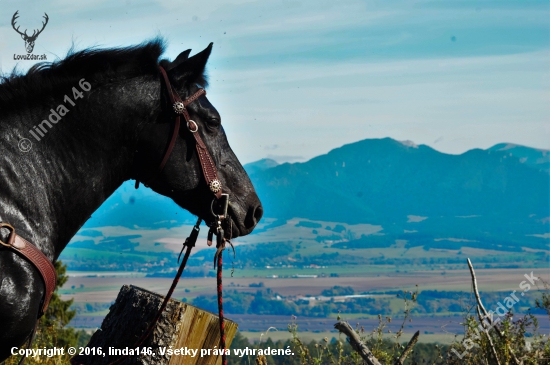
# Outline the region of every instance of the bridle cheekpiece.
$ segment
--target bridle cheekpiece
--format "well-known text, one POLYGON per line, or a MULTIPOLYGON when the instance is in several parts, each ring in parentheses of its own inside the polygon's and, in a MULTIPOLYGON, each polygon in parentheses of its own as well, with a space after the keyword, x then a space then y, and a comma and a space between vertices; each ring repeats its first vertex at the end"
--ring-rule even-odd
MULTIPOLYGON (((199 127, 197 123, 191 119, 186 107, 190 104, 195 101, 201 96, 206 94, 205 90, 201 88, 192 95, 183 101, 178 94, 173 88, 166 72, 163 67, 159 66, 173 110, 175 114, 174 125, 171 138, 163 158, 154 176, 148 183, 155 179, 163 170, 171 154, 177 139, 181 123, 181 115, 184 118, 188 129, 195 139, 197 153, 203 174, 209 189, 218 199, 222 196, 222 185, 217 175, 217 170, 215 164, 198 131, 199 127)), ((139 181, 136 177, 136 189, 139 185, 139 181)))

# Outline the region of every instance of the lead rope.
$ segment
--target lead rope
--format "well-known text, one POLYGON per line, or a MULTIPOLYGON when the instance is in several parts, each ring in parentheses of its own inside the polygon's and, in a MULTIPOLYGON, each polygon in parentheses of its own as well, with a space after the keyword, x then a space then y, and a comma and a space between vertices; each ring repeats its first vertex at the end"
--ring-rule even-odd
MULTIPOLYGON (((223 215, 215 215, 212 208, 212 213, 215 217, 215 221, 211 225, 208 234, 207 245, 212 245, 213 234, 216 234, 216 246, 217 250, 214 257, 214 268, 217 268, 217 290, 218 308, 219 320, 220 340, 219 347, 222 352, 222 365, 227 365, 226 350, 226 343, 225 328, 223 306, 223 285, 222 281, 223 275, 222 271, 223 263, 223 252, 225 249, 225 243, 228 242, 233 247, 229 239, 226 241, 222 222, 232 221, 227 219, 226 220, 229 200, 229 196, 226 194, 222 194, 221 201, 222 205, 223 215)), ((232 228, 230 225, 229 230, 230 236, 231 234, 232 228)))
MULTIPOLYGON (((195 245, 200 229, 200 225, 203 219, 199 218, 194 226, 192 231, 182 246, 187 247, 184 257, 181 263, 177 273, 167 294, 153 321, 151 323, 146 331, 133 347, 138 347, 152 334, 154 327, 160 318, 168 303, 176 287, 183 272, 189 257, 192 249, 195 245)), ((123 357, 112 363, 114 365, 121 363, 127 358, 123 357)), ((181 251, 180 253, 180 257, 178 257, 178 262, 181 255, 181 251)))
MULTIPOLYGON (((149 327, 145 333, 138 341, 134 347, 140 346, 151 334, 154 327, 160 318, 168 303, 176 287, 183 272, 189 257, 192 249, 195 245, 200 229, 200 225, 203 220, 199 217, 190 235, 186 240, 183 245, 183 246, 187 247, 184 257, 176 275, 168 292, 152 323, 149 326, 149 327)), ((181 258, 181 251, 180 256, 181 258)), ((178 259, 179 262, 179 256, 178 259)))
MULTIPOLYGON (((216 236, 217 250, 214 260, 214 265, 217 266, 217 288, 220 335, 220 348, 222 351, 222 365, 227 365, 226 348, 226 342, 224 318, 223 305, 223 292, 222 273, 223 259, 222 255, 225 248, 225 242, 229 243, 235 253, 232 243, 224 238, 224 231, 221 225, 221 221, 225 216, 217 216, 218 220, 216 225, 212 224, 208 233, 209 241, 209 245, 211 245, 210 237, 212 237, 215 231, 216 236)), ((199 218, 190 235, 182 245, 187 248, 181 264, 169 290, 154 319, 145 332, 136 342, 132 347, 136 347, 141 346, 146 339, 152 334, 154 327, 160 318, 168 303, 183 272, 192 249, 195 245, 200 230, 201 218, 199 218)), ((129 356, 125 355, 108 365, 118 365, 123 363, 129 356)), ((76 363, 73 358, 69 361, 74 365, 83 365, 76 363)), ((232 223, 229 219, 230 224, 229 231, 232 232, 232 223)), ((183 247, 178 258, 178 263, 184 249, 183 247)))
MULTIPOLYGON (((168 292, 155 317, 145 332, 136 342, 133 347, 138 347, 152 334, 154 327, 160 318, 168 303, 177 285, 186 265, 192 249, 195 245, 200 230, 201 218, 199 218, 189 236, 183 244, 182 250, 187 247, 185 254, 177 273, 168 292)), ((108 365, 115 365, 122 364, 127 359, 128 355, 124 355, 108 365)), ((78 364, 72 359, 69 361, 74 365, 78 364)), ((181 256, 181 251, 178 259, 178 263, 181 256)))
MULTIPOLYGON (((217 228, 216 226, 217 251, 215 255, 214 262, 215 268, 217 264, 217 287, 218 307, 219 317, 220 339, 220 348, 222 351, 222 365, 227 365, 226 350, 226 343, 225 328, 223 306, 223 285, 222 280, 223 252, 225 249, 225 244, 228 243, 233 250, 233 254, 235 255, 235 250, 233 245, 229 239, 227 241, 224 237, 224 231, 219 220, 217 228)), ((229 232, 231 232, 231 225, 229 228, 229 232)))
MULTIPOLYGON (((225 328, 223 306, 223 285, 222 280, 223 252, 225 249, 225 244, 224 231, 221 225, 221 221, 218 219, 218 224, 216 228, 216 243, 217 251, 214 258, 214 267, 217 263, 217 290, 218 308, 219 318, 220 338, 220 342, 219 346, 222 351, 222 365, 227 365, 226 350, 226 343, 225 328)), ((211 228, 211 232, 212 230, 213 226, 211 228)))
POLYGON ((217 267, 217 286, 218 306, 219 316, 220 338, 220 347, 222 350, 222 364, 227 365, 226 350, 226 343, 225 328, 223 306, 223 298, 222 275, 222 265, 223 261, 222 257, 223 249, 221 250, 218 256, 217 267))

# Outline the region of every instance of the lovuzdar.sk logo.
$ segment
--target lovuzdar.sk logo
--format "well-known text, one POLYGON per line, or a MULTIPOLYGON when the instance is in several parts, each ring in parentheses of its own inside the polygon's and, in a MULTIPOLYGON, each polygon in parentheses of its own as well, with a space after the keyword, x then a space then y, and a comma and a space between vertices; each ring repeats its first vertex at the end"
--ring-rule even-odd
POLYGON ((37 38, 45 28, 48 23, 49 19, 47 13, 43 13, 46 14, 42 17, 45 19, 42 23, 41 29, 34 29, 32 35, 27 35, 27 29, 23 32, 19 31, 20 27, 15 24, 18 17, 19 19, 18 11, 16 11, 13 16, 11 21, 13 29, 19 34, 20 34, 25 43, 27 54, 20 55, 14 54, 14 60, 47 60, 46 54, 38 55, 32 54, 35 44, 37 38))

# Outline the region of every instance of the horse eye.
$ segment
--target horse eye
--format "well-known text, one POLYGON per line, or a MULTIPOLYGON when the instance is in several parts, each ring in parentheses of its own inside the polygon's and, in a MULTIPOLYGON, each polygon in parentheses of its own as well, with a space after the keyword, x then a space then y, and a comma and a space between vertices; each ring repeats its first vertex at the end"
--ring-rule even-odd
POLYGON ((221 124, 221 120, 219 118, 213 117, 207 119, 207 124, 211 126, 216 127, 220 125, 221 124))

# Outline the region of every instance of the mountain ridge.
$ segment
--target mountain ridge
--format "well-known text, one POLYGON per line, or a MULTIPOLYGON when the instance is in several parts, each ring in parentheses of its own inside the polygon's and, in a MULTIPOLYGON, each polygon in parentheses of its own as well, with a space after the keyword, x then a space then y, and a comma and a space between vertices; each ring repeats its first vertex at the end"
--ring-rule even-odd
POLYGON ((549 174, 539 167, 527 165, 509 152, 473 149, 459 155, 444 154, 426 145, 413 145, 386 138, 364 140, 343 146, 305 162, 283 164, 252 174, 251 178, 263 203, 266 217, 288 220, 293 217, 302 217, 322 221, 337 221, 351 224, 366 223, 383 225, 385 233, 392 232, 396 234, 422 226, 424 232, 447 232, 453 237, 471 238, 495 235, 504 240, 535 242, 529 234, 543 234, 548 232, 548 224, 543 223, 545 218, 549 216, 549 174), (408 223, 408 216, 430 217, 424 223, 408 223), (502 235, 505 228, 511 232, 508 236, 502 235), (458 217, 477 217, 469 220, 458 217))
MULTIPOLYGON (((438 219, 442 227, 460 227, 480 235, 485 225, 488 231, 502 231, 505 223, 518 235, 547 233, 548 225, 537 223, 549 216, 548 198, 549 174, 544 170, 546 165, 526 162, 546 152, 502 142, 486 150, 474 148, 459 155, 445 154, 425 145, 384 138, 369 139, 347 144, 304 162, 278 164, 265 159, 245 165, 264 205, 265 217, 285 220, 296 217, 335 222, 382 224, 387 231, 403 232, 404 228, 414 224, 429 226, 438 219), (408 216, 430 217, 427 221, 420 223, 408 223, 408 216), (475 216, 480 218, 453 220, 459 216, 475 216)), ((194 219, 192 215, 180 208, 168 198, 160 196, 149 189, 142 188, 136 191, 130 181, 123 184, 92 216, 84 228, 111 226, 163 228, 179 226, 194 219)))

